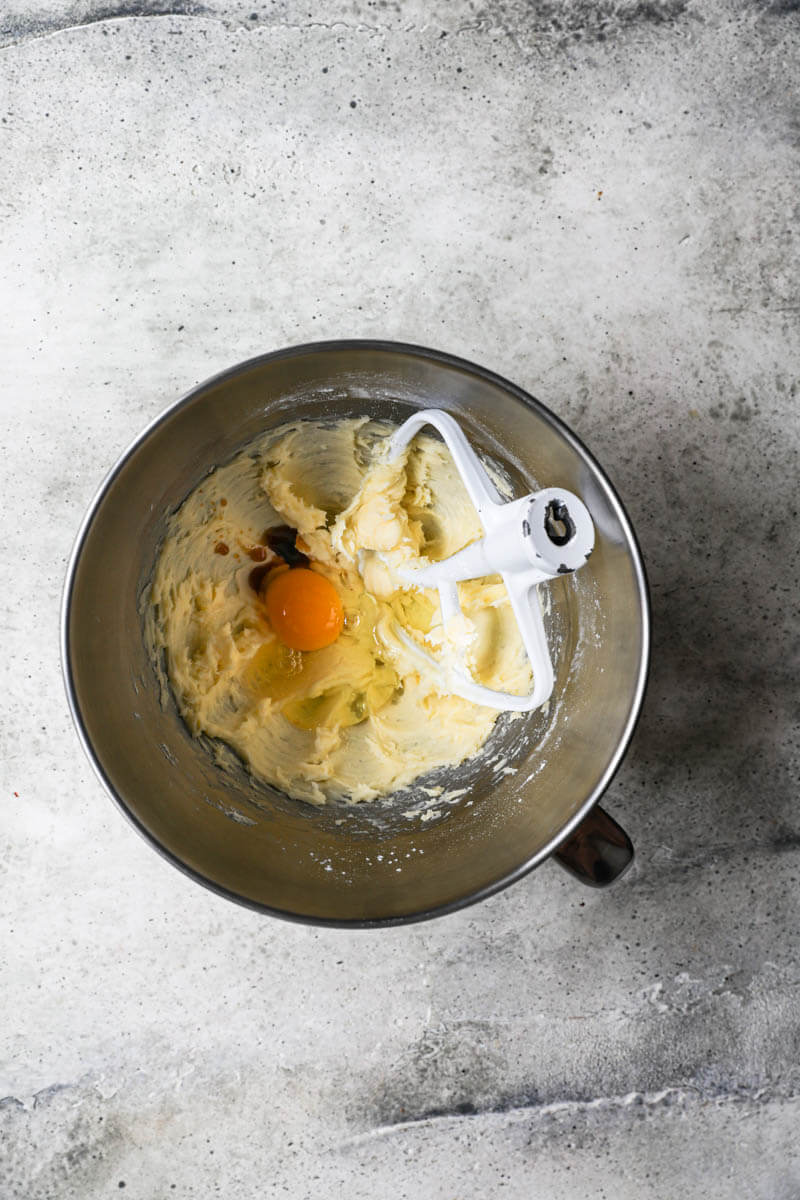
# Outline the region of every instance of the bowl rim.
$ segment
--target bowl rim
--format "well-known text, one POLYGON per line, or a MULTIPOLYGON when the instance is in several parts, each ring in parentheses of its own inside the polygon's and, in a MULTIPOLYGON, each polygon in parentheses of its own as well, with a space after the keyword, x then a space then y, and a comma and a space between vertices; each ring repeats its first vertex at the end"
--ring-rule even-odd
POLYGON ((62 674, 70 712, 86 756, 107 795, 149 845, 185 875, 220 896, 249 909, 292 922, 323 927, 372 929, 417 923, 467 908, 511 886, 545 861, 567 839, 605 793, 621 765, 639 721, 647 685, 652 651, 652 613, 648 582, 641 549, 627 511, 604 469, 576 434, 543 403, 506 378, 474 362, 440 350, 394 340, 357 338, 324 340, 293 345, 251 357, 221 371, 196 384, 152 419, 121 453, 99 485, 80 524, 67 565, 60 609, 60 647, 62 674), (364 350, 416 357, 464 371, 506 391, 548 421, 589 466, 617 514, 628 541, 639 595, 642 624, 642 648, 632 703, 622 735, 603 774, 580 807, 548 843, 502 877, 451 902, 408 914, 371 918, 329 918, 308 915, 270 906, 228 889, 186 863, 156 839, 113 786, 96 755, 80 710, 72 670, 69 626, 75 579, 83 548, 95 518, 107 494, 123 467, 159 426, 205 391, 269 362, 309 354, 364 350))

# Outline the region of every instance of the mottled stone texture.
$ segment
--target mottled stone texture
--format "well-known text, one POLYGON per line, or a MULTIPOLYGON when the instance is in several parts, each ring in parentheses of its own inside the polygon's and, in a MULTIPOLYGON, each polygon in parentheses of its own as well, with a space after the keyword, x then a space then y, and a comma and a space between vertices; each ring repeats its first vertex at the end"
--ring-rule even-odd
POLYGON ((0 758, 4 881, 0 1195, 11 1200, 195 1197, 406 1197, 414 1200, 732 1198, 795 1200, 800 1196, 800 867, 798 632, 798 44, 800 15, 794 2, 605 2, 267 3, 262 0, 4 0, 0 17, 0 362, 3 548, 0 758), (417 341, 474 358, 529 388, 575 427, 616 480, 642 541, 652 582, 656 634, 652 680, 640 729, 607 801, 638 845, 636 868, 609 893, 586 892, 550 864, 484 905, 427 925, 370 934, 320 931, 261 918, 207 894, 159 860, 119 818, 89 771, 70 724, 59 677, 56 617, 66 556, 84 508, 115 455, 160 409, 194 382, 251 354, 293 342, 359 334, 417 341))

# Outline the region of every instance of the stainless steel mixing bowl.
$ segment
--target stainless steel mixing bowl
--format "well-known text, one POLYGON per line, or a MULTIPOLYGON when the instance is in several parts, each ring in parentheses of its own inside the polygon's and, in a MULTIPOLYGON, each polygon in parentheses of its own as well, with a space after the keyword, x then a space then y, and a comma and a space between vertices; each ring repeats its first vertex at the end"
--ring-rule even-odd
POLYGON ((642 704, 649 658, 649 604, 641 556, 623 507, 599 465, 563 423, 524 391, 480 367, 435 351, 396 343, 345 340, 286 349, 236 366, 196 388, 156 420, 125 453, 102 486, 82 525, 68 570, 62 617, 63 662, 69 701, 82 742, 107 791, 138 829, 169 861, 220 894, 263 911, 303 921, 344 925, 392 924, 442 914, 489 895, 525 874, 552 853, 588 883, 603 884, 621 873, 633 855, 627 836, 596 804, 623 758, 642 704), (557 484, 582 495, 596 523, 596 550, 582 571, 552 583, 549 626, 557 683, 550 708, 519 721, 500 718, 489 752, 444 775, 445 795, 422 806, 420 789, 376 804, 317 810, 252 781, 242 768, 220 769, 209 745, 190 736, 171 701, 162 704, 154 670, 143 643, 139 608, 168 518, 208 470, 226 461, 253 437, 287 420, 369 414, 401 422, 414 408, 436 406, 454 412, 477 448, 503 465, 518 489, 557 484))

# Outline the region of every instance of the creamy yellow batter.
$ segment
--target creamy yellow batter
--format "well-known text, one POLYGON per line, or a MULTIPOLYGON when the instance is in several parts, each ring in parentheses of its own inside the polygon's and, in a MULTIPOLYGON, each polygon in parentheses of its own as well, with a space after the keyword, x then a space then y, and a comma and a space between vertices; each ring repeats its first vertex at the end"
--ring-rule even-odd
POLYGON ((446 447, 433 437, 419 435, 399 461, 389 465, 384 457, 393 426, 363 418, 331 424, 300 422, 272 431, 205 478, 170 521, 146 604, 145 632, 155 662, 163 658, 177 704, 192 733, 222 739, 239 754, 253 774, 294 797, 316 804, 365 801, 398 789, 436 767, 458 764, 476 752, 490 733, 498 712, 442 692, 442 678, 399 639, 397 626, 440 659, 464 649, 476 680, 490 687, 523 694, 530 689, 530 669, 502 582, 497 577, 459 584, 465 620, 459 629, 443 630, 436 592, 399 584, 397 565, 445 558, 481 536, 481 526, 446 447), (270 625, 261 593, 253 586, 279 558, 265 546, 267 529, 290 525, 312 568, 334 584, 344 609, 344 629, 329 647, 311 651, 289 650, 270 625))

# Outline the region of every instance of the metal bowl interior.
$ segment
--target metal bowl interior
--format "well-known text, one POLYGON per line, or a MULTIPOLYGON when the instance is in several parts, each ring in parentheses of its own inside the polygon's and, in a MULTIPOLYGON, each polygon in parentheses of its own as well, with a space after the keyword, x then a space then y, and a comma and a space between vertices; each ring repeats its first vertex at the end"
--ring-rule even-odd
POLYGON ((149 427, 112 471, 86 517, 68 571, 63 614, 63 658, 69 698, 85 748, 110 794, 144 835, 177 866, 231 899, 286 917, 335 925, 397 923, 448 911, 492 893, 542 861, 601 796, 627 746, 643 697, 649 644, 647 592, 640 555, 625 512, 604 474, 581 444, 547 409, 509 383, 471 364, 434 352, 393 343, 339 342, 300 347, 252 360, 199 386, 149 427), (288 421, 368 414, 401 422, 414 408, 435 406, 453 411, 479 449, 503 466, 518 489, 557 484, 582 495, 596 523, 596 549, 585 569, 550 585, 549 635, 555 658, 556 686, 549 708, 521 719, 501 718, 484 752, 466 763, 375 804, 319 809, 298 803, 253 780, 231 756, 224 770, 206 742, 191 737, 172 702, 162 707, 153 666, 144 647, 139 609, 169 517, 203 476, 265 430, 288 421))

